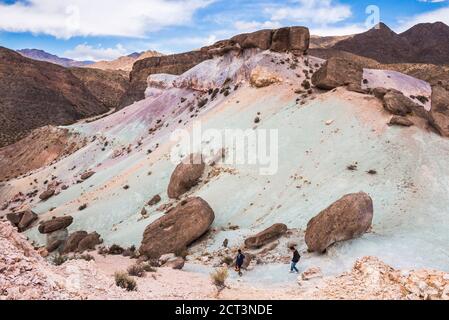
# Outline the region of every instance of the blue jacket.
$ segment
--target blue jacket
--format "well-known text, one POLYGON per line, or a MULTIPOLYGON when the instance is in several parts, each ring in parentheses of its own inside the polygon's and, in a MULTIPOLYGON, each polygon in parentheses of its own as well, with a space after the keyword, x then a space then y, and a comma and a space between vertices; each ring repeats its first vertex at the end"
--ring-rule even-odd
POLYGON ((240 253, 240 254, 237 255, 236 261, 236 265, 238 266, 242 266, 244 261, 245 257, 244 255, 240 253))

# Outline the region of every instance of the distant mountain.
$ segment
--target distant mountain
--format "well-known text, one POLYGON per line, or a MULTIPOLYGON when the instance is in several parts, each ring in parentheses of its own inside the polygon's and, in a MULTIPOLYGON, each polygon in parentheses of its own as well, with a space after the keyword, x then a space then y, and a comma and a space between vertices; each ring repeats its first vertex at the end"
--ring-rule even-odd
POLYGON ((57 56, 38 49, 24 49, 20 50, 17 50, 17 52, 26 57, 35 60, 48 62, 60 65, 64 67, 81 67, 93 64, 95 61, 78 61, 66 58, 62 58, 57 56))
POLYGON ((109 61, 101 61, 88 66, 86 67, 106 70, 120 70, 124 71, 129 72, 131 71, 135 62, 146 58, 162 56, 162 54, 158 52, 149 50, 151 51, 147 51, 139 53, 133 53, 129 55, 121 57, 115 60, 109 61))
POLYGON ((51 63, 29 59, 14 51, 0 46, 0 148, 21 139, 33 129, 48 125, 66 125, 83 118, 101 114, 107 112, 113 103, 109 103, 115 93, 117 101, 121 98, 120 94, 126 90, 127 81, 125 77, 119 78, 115 75, 98 74, 97 70, 85 69, 89 74, 80 74, 67 68, 51 63))
POLYGON ((433 23, 419 24, 400 34, 395 33, 386 25, 381 23, 378 27, 339 42, 334 45, 332 49, 342 50, 362 56, 374 59, 382 63, 420 63, 443 64, 449 64, 449 27, 442 22, 433 23))
POLYGON ((339 42, 353 37, 353 35, 341 36, 321 36, 311 35, 310 40, 310 49, 325 49, 333 47, 335 44, 339 42))

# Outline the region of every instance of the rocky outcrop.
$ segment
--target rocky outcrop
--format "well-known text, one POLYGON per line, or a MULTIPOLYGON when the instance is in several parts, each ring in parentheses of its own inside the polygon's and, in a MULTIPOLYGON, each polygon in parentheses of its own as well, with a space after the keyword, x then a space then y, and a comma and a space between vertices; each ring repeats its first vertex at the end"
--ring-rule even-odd
POLYGON ((11 50, 1 47, 0 49, 0 147, 16 142, 27 135, 34 129, 48 125, 68 125, 80 119, 104 113, 108 110, 88 89, 82 82, 67 69, 55 64, 29 59, 11 50))
POLYGON ((39 225, 38 230, 40 233, 44 234, 48 234, 58 230, 64 229, 71 225, 73 222, 73 217, 69 216, 62 216, 64 217, 59 217, 46 221, 39 225))
POLYGON ((257 48, 261 50, 271 50, 279 52, 284 52, 288 51, 300 55, 308 51, 310 38, 309 29, 302 27, 288 27, 275 30, 261 30, 253 33, 241 34, 234 37, 228 40, 219 41, 213 45, 201 48, 201 50, 178 54, 159 57, 152 57, 138 61, 134 64, 133 69, 130 75, 130 85, 129 89, 122 99, 121 104, 122 108, 145 98, 145 93, 147 86, 147 78, 152 74, 158 74, 163 73, 176 75, 180 75, 198 64, 215 56, 221 56, 231 51, 240 52, 246 49, 257 48))
POLYGON ((343 197, 327 208, 308 222, 305 239, 307 245, 310 251, 317 252, 323 252, 331 245, 337 242, 352 239, 360 236, 367 232, 371 226, 373 218, 373 203, 371 197, 365 193, 362 192, 354 194, 349 194, 343 197))
POLYGON ((394 126, 394 125, 398 126, 409 127, 414 125, 414 123, 412 121, 405 117, 401 116, 393 116, 390 121, 389 124, 390 126, 394 126))
POLYGON ((201 155, 190 155, 181 163, 177 166, 171 176, 169 184, 167 191, 169 198, 177 199, 184 194, 189 191, 192 187, 196 185, 203 174, 205 169, 205 164, 202 159, 201 155))
POLYGON ((30 210, 25 210, 25 211, 14 213, 7 214, 7 219, 16 227, 17 227, 19 232, 22 232, 27 230, 33 223, 35 221, 38 219, 38 215, 32 211, 30 210))
POLYGON ((344 58, 337 58, 331 57, 312 77, 312 84, 321 89, 330 90, 342 86, 347 86, 351 85, 353 89, 360 88, 360 91, 363 75, 363 70, 362 66, 355 62, 344 58))
POLYGON ((276 224, 261 232, 254 236, 249 237, 245 241, 245 247, 252 249, 256 249, 261 247, 271 242, 276 240, 282 236, 286 233, 288 229, 285 224, 276 224))
POLYGON ((200 198, 190 198, 182 202, 176 207, 164 216, 152 223, 145 229, 141 246, 139 250, 141 254, 145 255, 151 258, 158 258, 164 254, 177 252, 187 247, 205 233, 209 228, 213 222, 215 217, 214 212, 207 202, 200 198))
POLYGON ((449 93, 446 89, 441 86, 434 86, 432 89, 432 106, 431 110, 429 114, 429 121, 432 126, 437 130, 439 134, 445 137, 449 137, 449 93))
POLYGON ((89 235, 86 231, 77 231, 71 234, 70 234, 66 241, 64 245, 63 253, 66 254, 71 252, 75 252, 78 248, 79 243, 86 237, 89 235))
POLYGON ((89 250, 94 250, 96 246, 102 243, 101 236, 96 232, 94 232, 89 234, 80 241, 78 245, 77 249, 79 252, 83 252, 89 250))

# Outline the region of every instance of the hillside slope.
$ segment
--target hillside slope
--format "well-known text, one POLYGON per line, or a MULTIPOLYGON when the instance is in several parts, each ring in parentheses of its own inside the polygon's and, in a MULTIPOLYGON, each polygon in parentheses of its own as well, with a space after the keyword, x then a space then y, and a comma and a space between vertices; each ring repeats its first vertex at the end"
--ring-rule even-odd
MULTIPOLYGON (((69 187, 45 202, 34 202, 32 206, 42 220, 69 214, 75 218, 70 230, 97 231, 107 244, 139 245, 145 228, 179 201, 167 199, 167 187, 172 173, 178 162, 170 159, 178 141, 170 136, 177 129, 184 128, 190 133, 200 123, 202 130, 247 129, 251 130, 276 129, 278 133, 278 163, 274 175, 261 175, 260 169, 267 168, 267 164, 251 165, 227 161, 235 148, 234 144, 225 144, 226 157, 209 168, 201 183, 188 193, 205 199, 216 213, 211 232, 190 249, 188 270, 203 273, 216 266, 223 253, 222 243, 226 239, 233 250, 243 245, 244 239, 276 223, 285 223, 291 231, 270 254, 258 256, 262 262, 244 277, 248 280, 264 284, 284 284, 293 280, 285 275, 285 264, 289 257, 285 249, 288 242, 296 242, 303 256, 302 268, 319 266, 327 276, 349 270, 357 259, 369 255, 378 257, 396 268, 431 268, 449 270, 447 262, 449 234, 447 224, 449 170, 447 166, 448 140, 436 134, 419 118, 413 118, 415 126, 407 128, 387 125, 391 118, 375 96, 348 91, 344 88, 326 92, 314 89, 309 94, 298 93, 302 82, 322 64, 322 60, 312 57, 296 57, 290 54, 250 49, 242 53, 232 52, 203 62, 178 77, 159 75, 150 76, 146 99, 97 121, 67 127, 90 141, 86 146, 52 166, 36 170, 29 176, 10 181, 1 188, 0 202, 11 200, 17 192, 41 191, 46 188, 41 182, 53 177, 69 187), (306 226, 311 218, 343 195, 361 191, 367 192, 374 200, 374 221, 372 230, 360 238, 336 244, 323 255, 308 253, 303 239, 306 226), (160 195, 162 207, 145 205, 155 195, 160 195), (80 183, 80 175, 90 170, 97 172, 88 181, 80 183), (263 79, 272 85, 258 87, 263 79), (206 261, 203 256, 207 253, 213 258, 206 261), (147 215, 141 216, 142 208, 146 209, 147 215), (215 87, 220 91, 212 98, 215 87), (77 209, 85 204, 83 211, 77 209), (35 179, 39 182, 30 186, 35 179)), ((393 88, 407 92, 422 85, 428 91, 429 85, 398 74, 376 72, 376 80, 389 81, 393 88)), ((46 241, 35 228, 26 233, 34 241, 42 244, 46 241)), ((30 205, 31 197, 22 202, 11 204, 7 210, 30 205)), ((207 146, 214 145, 214 138, 204 136, 200 145, 207 146)))
POLYGON ((87 89, 83 83, 68 70, 55 64, 28 59, 11 50, 1 47, 0 49, 0 147, 18 140, 23 137, 33 129, 50 124, 62 125, 72 123, 79 119, 103 113, 109 110, 87 89))
POLYGON ((41 61, 48 62, 66 67, 81 67, 90 65, 94 63, 93 61, 78 61, 71 59, 58 57, 58 56, 48 53, 42 50, 34 49, 24 49, 16 51, 25 57, 35 60, 41 61))

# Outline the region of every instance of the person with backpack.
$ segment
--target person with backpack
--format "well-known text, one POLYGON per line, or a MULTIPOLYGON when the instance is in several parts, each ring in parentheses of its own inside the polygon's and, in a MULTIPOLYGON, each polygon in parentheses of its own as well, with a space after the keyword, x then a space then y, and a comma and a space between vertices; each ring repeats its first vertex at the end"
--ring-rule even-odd
POLYGON ((297 263, 299 262, 301 257, 299 253, 295 247, 296 246, 294 246, 290 247, 291 252, 292 250, 293 256, 291 263, 291 268, 290 273, 297 272, 295 273, 299 273, 299 271, 296 267, 297 263))
POLYGON ((238 250, 238 254, 236 258, 235 271, 241 276, 242 274, 241 269, 245 259, 245 257, 240 249, 238 250))

